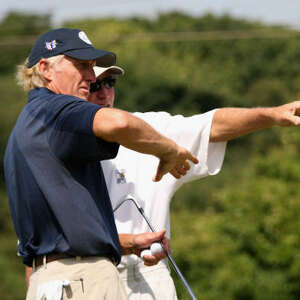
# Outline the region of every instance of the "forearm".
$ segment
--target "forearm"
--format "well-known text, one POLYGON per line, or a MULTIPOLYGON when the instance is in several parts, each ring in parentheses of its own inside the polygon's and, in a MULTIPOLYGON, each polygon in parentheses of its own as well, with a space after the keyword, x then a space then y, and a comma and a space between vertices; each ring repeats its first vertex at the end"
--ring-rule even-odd
POLYGON ((210 142, 216 142, 225 141, 236 138, 243 135, 253 132, 257 130, 270 127, 276 124, 274 113, 274 108, 249 108, 251 109, 243 108, 222 108, 215 112, 212 124, 210 136, 210 142))
POLYGON ((112 142, 116 142, 128 148, 142 153, 151 154, 160 157, 174 149, 175 143, 162 135, 154 129, 147 123, 131 114, 121 110, 108 108, 101 108, 96 114, 94 121, 93 128, 95 135, 108 141, 112 142))
POLYGON ((133 234, 119 234, 119 238, 121 249, 121 254, 124 255, 129 255, 135 253, 135 247, 133 238, 133 234))
POLYGON ((28 290, 30 279, 30 277, 32 273, 32 268, 27 266, 25 268, 25 274, 26 286, 28 290))
POLYGON ((153 155, 159 158, 159 163, 157 167, 156 173, 153 178, 153 181, 159 181, 165 174, 169 173, 176 178, 179 178, 185 175, 190 168, 188 161, 197 164, 198 160, 195 156, 184 148, 179 146, 172 140, 162 135, 144 121, 127 112, 121 110, 110 108, 102 108, 97 111, 93 123, 93 131, 96 136, 110 142, 116 142, 132 150, 143 153, 153 155))
POLYGON ((121 251, 122 255, 126 255, 133 254, 139 255, 141 251, 142 250, 150 247, 152 243, 159 241, 163 241, 166 246, 166 250, 167 248, 167 240, 165 236, 165 230, 161 230, 163 231, 155 232, 148 232, 137 234, 124 234, 126 233, 119 234, 119 242, 120 240, 121 251))

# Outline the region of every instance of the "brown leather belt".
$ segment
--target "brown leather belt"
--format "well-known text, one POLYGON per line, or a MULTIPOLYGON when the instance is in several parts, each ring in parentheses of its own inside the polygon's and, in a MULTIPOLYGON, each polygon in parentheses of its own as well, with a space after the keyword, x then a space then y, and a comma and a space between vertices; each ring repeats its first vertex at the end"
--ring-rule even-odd
MULTIPOLYGON (((76 256, 72 256, 64 253, 50 253, 46 255, 40 255, 36 257, 35 257, 34 261, 35 267, 39 267, 39 266, 43 265, 45 256, 46 260, 45 262, 48 263, 61 259, 70 258, 76 258, 76 256)), ((116 259, 112 256, 106 257, 111 260, 114 265, 118 264, 117 263, 116 259)), ((80 255, 79 258, 81 258, 80 255)))
POLYGON ((35 258, 35 267, 38 267, 43 264, 44 258, 45 257, 46 257, 46 261, 44 262, 48 263, 61 259, 70 258, 74 258, 74 256, 71 256, 67 254, 61 253, 50 253, 46 255, 40 255, 36 257, 35 258))

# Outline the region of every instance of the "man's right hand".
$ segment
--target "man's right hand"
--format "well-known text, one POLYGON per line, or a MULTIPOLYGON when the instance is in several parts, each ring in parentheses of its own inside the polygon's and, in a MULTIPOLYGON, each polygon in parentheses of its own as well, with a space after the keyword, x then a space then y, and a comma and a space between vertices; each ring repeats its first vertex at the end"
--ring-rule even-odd
POLYGON ((194 155, 184 148, 179 146, 174 143, 174 146, 171 151, 161 157, 158 165, 156 174, 153 178, 154 182, 160 181, 165 174, 169 173, 178 179, 186 174, 189 169, 190 169, 190 165, 188 161, 190 161, 195 164, 198 164, 198 159, 194 155))

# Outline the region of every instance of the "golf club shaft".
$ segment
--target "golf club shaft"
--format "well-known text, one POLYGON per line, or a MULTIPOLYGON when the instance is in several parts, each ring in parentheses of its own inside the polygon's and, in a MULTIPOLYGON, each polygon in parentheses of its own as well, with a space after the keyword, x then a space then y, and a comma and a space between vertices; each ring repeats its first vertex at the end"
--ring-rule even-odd
MULTIPOLYGON (((197 300, 197 299, 189 285, 183 275, 172 257, 168 251, 165 251, 168 259, 170 262, 174 270, 180 278, 183 283, 191 296, 193 300, 197 300)), ((127 196, 114 210, 114 213, 125 201, 130 200, 133 202, 140 213, 148 225, 152 232, 156 232, 150 221, 145 214, 143 208, 140 206, 138 204, 135 199, 131 196, 127 196)), ((164 248, 162 241, 161 243, 162 247, 164 248)))
POLYGON ((169 260, 175 271, 182 281, 192 298, 193 300, 197 300, 197 299, 192 290, 187 282, 185 278, 178 267, 177 266, 177 265, 167 250, 166 252, 167 256, 169 260))

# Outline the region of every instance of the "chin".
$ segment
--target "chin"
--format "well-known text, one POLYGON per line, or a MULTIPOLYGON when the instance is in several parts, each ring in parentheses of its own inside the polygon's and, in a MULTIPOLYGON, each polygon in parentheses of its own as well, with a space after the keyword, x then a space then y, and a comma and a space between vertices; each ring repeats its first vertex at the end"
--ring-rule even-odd
POLYGON ((89 93, 80 93, 78 97, 84 100, 88 100, 88 97, 89 93))
POLYGON ((95 101, 97 102, 93 102, 101 106, 106 107, 110 107, 112 106, 108 103, 104 103, 100 101, 95 101))

